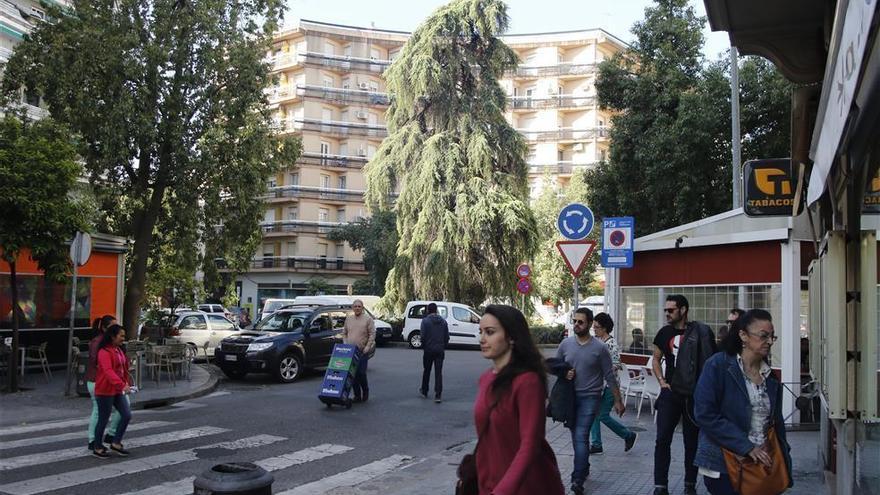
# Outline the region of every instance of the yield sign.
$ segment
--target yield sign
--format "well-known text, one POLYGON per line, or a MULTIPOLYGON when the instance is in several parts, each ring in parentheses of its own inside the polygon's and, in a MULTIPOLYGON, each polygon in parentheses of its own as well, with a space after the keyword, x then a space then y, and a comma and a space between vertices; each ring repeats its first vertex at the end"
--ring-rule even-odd
POLYGON ((596 242, 591 240, 579 240, 575 241, 557 241, 556 245, 562 256, 571 274, 576 277, 580 274, 595 247, 596 242))

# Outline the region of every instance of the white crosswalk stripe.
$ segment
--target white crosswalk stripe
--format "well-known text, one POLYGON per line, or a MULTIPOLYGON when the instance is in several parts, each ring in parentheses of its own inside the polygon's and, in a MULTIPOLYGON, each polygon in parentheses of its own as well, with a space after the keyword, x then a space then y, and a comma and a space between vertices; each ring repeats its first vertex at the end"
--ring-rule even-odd
MULTIPOLYGON (((88 455, 87 450, 80 446, 72 448, 26 455, 0 460, 0 471, 15 469, 30 466, 52 463, 64 460, 71 459, 88 455)), ((221 433, 229 431, 228 429, 206 426, 134 438, 125 440, 124 445, 126 449, 130 449, 160 444, 221 433)))
MULTIPOLYGON (((287 438, 270 435, 257 435, 236 440, 217 443, 199 447, 109 464, 104 464, 91 468, 57 474, 0 485, 0 493, 6 493, 10 495, 33 495, 45 492, 78 486, 89 483, 184 463, 198 459, 198 450, 207 449, 223 449, 233 451, 263 446, 282 441, 287 438)), ((76 449, 81 453, 83 449, 76 449)))
MULTIPOLYGON (((351 447, 329 444, 323 444, 317 446, 253 462, 255 464, 270 472, 276 471, 339 454, 353 450, 351 447)), ((192 493, 195 477, 189 477, 176 481, 168 482, 139 491, 127 493, 123 495, 173 495, 178 494, 183 495, 192 493)))
MULTIPOLYGON (((42 444, 53 443, 70 440, 86 440, 89 434, 85 431, 80 429, 80 431, 50 435, 40 437, 30 438, 8 441, 0 441, 0 450, 4 450, 9 449, 42 444)), ((147 422, 131 424, 127 429, 126 433, 154 428, 169 426, 176 423, 164 421, 149 421, 147 422)))
POLYGON ((48 430, 66 428, 64 429, 77 428, 87 425, 90 419, 86 418, 77 418, 79 419, 56 421, 25 425, 8 426, 0 428, 0 436, 6 436, 45 431, 48 430))
POLYGON ((388 473, 411 461, 412 457, 395 454, 380 460, 310 483, 279 493, 277 495, 318 495, 337 488, 354 486, 388 473))

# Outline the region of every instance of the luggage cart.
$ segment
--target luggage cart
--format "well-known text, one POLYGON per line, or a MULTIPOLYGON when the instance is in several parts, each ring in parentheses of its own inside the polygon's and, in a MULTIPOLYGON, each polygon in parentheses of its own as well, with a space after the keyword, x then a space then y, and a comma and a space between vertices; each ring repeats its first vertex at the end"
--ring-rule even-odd
POLYGON ((323 381, 318 397, 329 409, 334 405, 341 405, 349 409, 352 405, 350 394, 352 385, 361 354, 356 345, 350 344, 335 344, 323 381))

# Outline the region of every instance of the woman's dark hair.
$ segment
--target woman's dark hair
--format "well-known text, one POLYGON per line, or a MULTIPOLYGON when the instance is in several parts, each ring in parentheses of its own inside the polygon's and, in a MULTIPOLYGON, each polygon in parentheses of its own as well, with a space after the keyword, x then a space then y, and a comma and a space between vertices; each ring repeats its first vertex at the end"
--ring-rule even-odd
POLYGON ((116 318, 114 316, 107 314, 94 320, 92 327, 95 331, 103 333, 111 324, 116 318))
POLYGON ((613 319, 607 313, 601 312, 595 315, 594 322, 597 323, 610 335, 612 334, 614 325, 613 319))
POLYGON ((748 326, 757 321, 767 321, 772 323, 772 316, 768 311, 760 309, 753 309, 746 312, 731 324, 727 336, 721 341, 721 347, 727 354, 732 356, 740 354, 743 349, 743 342, 739 334, 741 330, 747 331, 748 326))
POLYGON ((103 336, 100 343, 98 348, 101 349, 111 344, 114 338, 122 331, 124 331, 123 327, 117 324, 113 324, 104 331, 103 336))
POLYGON ((488 305, 485 310, 484 314, 489 314, 498 319, 505 332, 507 339, 513 342, 511 358, 509 362, 503 369, 499 371, 492 385, 492 391, 497 402, 505 391, 510 388, 514 378, 520 374, 531 371, 537 373, 540 378, 546 394, 547 383, 544 359, 532 339, 527 321, 523 314, 515 308, 505 305, 488 305))

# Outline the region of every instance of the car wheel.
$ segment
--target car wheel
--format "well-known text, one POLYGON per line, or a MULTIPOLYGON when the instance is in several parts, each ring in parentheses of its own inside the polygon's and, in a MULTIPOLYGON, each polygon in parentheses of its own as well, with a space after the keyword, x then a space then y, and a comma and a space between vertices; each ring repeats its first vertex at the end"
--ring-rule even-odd
POLYGON ((277 379, 283 383, 290 383, 296 380, 302 374, 302 359, 295 353, 290 352, 283 355, 278 362, 275 372, 277 379))
POLYGON ((408 339, 409 344, 411 348, 416 349, 421 349, 422 345, 421 339, 419 331, 413 331, 410 335, 408 339))
POLYGON ((242 370, 223 368, 221 368, 224 374, 229 378, 234 380, 238 380, 244 378, 246 374, 246 372, 242 370))

